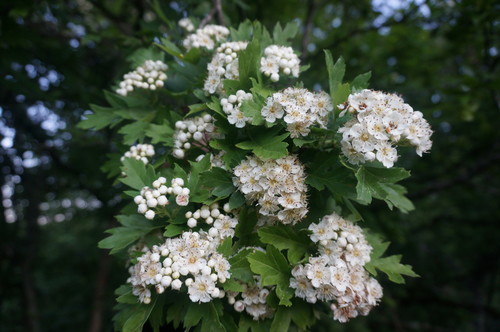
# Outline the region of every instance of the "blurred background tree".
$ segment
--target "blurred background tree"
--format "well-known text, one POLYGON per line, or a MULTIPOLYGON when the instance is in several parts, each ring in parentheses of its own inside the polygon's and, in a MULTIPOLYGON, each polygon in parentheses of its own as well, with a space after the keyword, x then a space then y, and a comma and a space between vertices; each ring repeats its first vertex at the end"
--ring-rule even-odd
MULTIPOLYGON (((343 1, 299 0, 221 1, 225 17, 214 16, 214 23, 221 19, 229 25, 236 25, 245 19, 259 20, 270 29, 277 22, 297 21, 302 29, 296 44, 304 61, 312 66, 303 74, 304 82, 315 89, 326 88, 323 49, 330 49, 335 57, 343 56, 348 64, 347 78, 372 70, 371 88, 400 93, 411 106, 423 112, 435 130, 433 152, 421 159, 409 155, 404 157, 404 166, 413 170, 413 176, 406 183, 417 210, 407 215, 389 210, 382 204, 360 209, 366 221, 362 226, 378 230, 391 240, 393 253, 401 253, 421 276, 401 286, 383 282, 385 294, 382 304, 368 317, 358 318, 345 325, 334 324, 328 317, 318 331, 492 331, 500 329, 499 234, 500 208, 500 77, 499 73, 500 31, 500 3, 493 0, 474 1, 376 0, 343 1)), ((106 161, 106 155, 120 149, 112 144, 114 131, 91 133, 76 129, 76 124, 88 110, 90 103, 104 104, 102 89, 110 89, 128 70, 127 55, 176 28, 176 22, 185 15, 203 19, 217 1, 106 0, 42 1, 17 0, 0 4, 0 151, 2 202, 0 208, 0 331, 111 331, 115 287, 127 278, 122 261, 95 247, 104 230, 113 225, 113 216, 122 204, 119 192, 98 168, 106 161)))

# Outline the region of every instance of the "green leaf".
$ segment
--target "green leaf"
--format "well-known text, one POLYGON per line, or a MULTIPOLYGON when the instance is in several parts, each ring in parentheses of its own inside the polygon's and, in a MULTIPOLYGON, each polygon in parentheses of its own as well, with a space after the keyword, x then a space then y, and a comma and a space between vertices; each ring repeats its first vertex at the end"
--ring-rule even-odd
POLYGON ((410 172, 402 168, 378 168, 365 166, 361 166, 358 170, 355 175, 358 181, 356 188, 358 201, 364 204, 368 204, 372 201, 372 197, 383 200, 387 203, 390 209, 394 206, 406 213, 414 208, 413 204, 404 196, 406 189, 402 186, 394 183, 410 176, 410 172))
POLYGON ((236 41, 246 41, 250 40, 252 35, 253 29, 253 25, 251 21, 247 19, 238 26, 238 30, 233 29, 235 28, 230 28, 230 32, 231 40, 236 41))
POLYGON ((188 117, 194 114, 200 113, 201 112, 207 109, 207 105, 204 103, 201 103, 197 104, 188 105, 189 111, 186 115, 186 117, 188 117))
POLYGON ((255 227, 258 219, 256 211, 254 208, 244 207, 240 212, 238 217, 239 221, 235 229, 235 234, 239 239, 238 243, 242 246, 253 245, 253 239, 257 237, 257 236, 254 232, 255 227))
POLYGON ((252 319, 247 315, 240 315, 239 325, 238 332, 248 332, 249 330, 252 332, 269 332, 270 330, 271 321, 269 319, 257 321, 252 319))
POLYGON ((419 277, 419 275, 415 273, 410 265, 400 264, 402 255, 394 255, 386 257, 381 257, 385 252, 391 242, 384 242, 379 235, 366 232, 366 236, 368 241, 373 248, 371 255, 371 260, 365 265, 365 269, 374 276, 377 276, 377 270, 379 270, 387 275, 391 281, 400 284, 405 283, 403 275, 411 277, 419 277))
POLYGON ((143 304, 135 306, 134 307, 129 318, 125 322, 123 328, 123 332, 141 332, 143 327, 145 323, 148 319, 155 305, 157 297, 155 297, 151 304, 147 305, 143 304))
POLYGON ((228 204, 229 202, 229 208, 232 210, 236 209, 244 205, 246 200, 245 199, 244 195, 240 192, 238 191, 236 191, 231 194, 228 204))
POLYGON ((338 84, 337 86, 334 90, 332 97, 332 102, 335 107, 336 107, 340 104, 344 103, 348 98, 351 92, 350 86, 348 83, 338 84))
POLYGON ((352 82, 351 84, 352 90, 353 93, 358 92, 369 87, 369 81, 371 77, 371 71, 368 72, 363 74, 358 75, 352 82))
POLYGON ((115 125, 121 121, 121 118, 113 113, 114 109, 110 108, 102 107, 97 105, 91 104, 90 106, 94 113, 93 114, 85 115, 85 119, 78 123, 77 127, 82 129, 86 129, 99 130, 108 126, 115 125))
POLYGON ((297 35, 299 28, 296 22, 291 22, 286 25, 284 29, 283 30, 279 22, 275 25, 275 26, 273 30, 273 39, 275 44, 278 45, 288 46, 289 45, 288 40, 293 38, 297 35))
POLYGON ((261 50, 260 39, 262 32, 262 26, 256 22, 253 28, 253 37, 251 42, 247 45, 246 49, 241 51, 238 56, 239 63, 239 75, 240 89, 247 90, 251 88, 251 84, 250 77, 259 78, 261 74, 260 71, 260 66, 261 50))
POLYGON ((225 257, 229 257, 232 251, 232 238, 230 237, 228 237, 218 246, 217 251, 225 257))
POLYGON ((298 299, 294 299, 293 305, 290 309, 291 312, 291 316, 293 323, 303 330, 307 330, 315 322, 315 317, 313 309, 311 305, 302 300, 298 299))
POLYGON ((221 168, 217 167, 213 167, 210 171, 203 173, 201 177, 201 182, 203 186, 213 188, 211 192, 215 196, 221 198, 227 197, 237 189, 234 187, 231 174, 227 171, 221 168))
POLYGON ((308 176, 306 179, 306 183, 320 191, 324 190, 325 186, 331 193, 353 199, 356 199, 356 180, 352 173, 352 171, 343 166, 340 162, 337 154, 320 152, 315 155, 309 165, 308 176))
POLYGON ((295 264, 299 262, 305 254, 311 242, 308 235, 302 232, 298 232, 290 226, 280 225, 270 226, 259 229, 258 232, 260 238, 263 243, 271 244, 280 250, 288 250, 288 258, 291 264, 295 264))
POLYGON ((294 292, 289 286, 290 273, 291 269, 287 261, 278 249, 271 245, 267 245, 266 252, 258 251, 247 255, 251 270, 255 273, 261 275, 262 285, 267 286, 276 285, 276 293, 280 301, 280 305, 289 306, 293 305, 290 300, 293 296, 294 292))
POLYGON ((189 176, 188 184, 188 188, 190 188, 190 201, 199 203, 203 202, 210 197, 210 192, 202 187, 201 174, 206 171, 211 167, 210 156, 211 155, 207 154, 198 162, 189 161, 191 168, 191 172, 189 176))
POLYGON ((102 240, 98 243, 98 247, 104 249, 111 249, 111 254, 113 254, 120 251, 139 239, 149 233, 154 229, 162 227, 162 225, 154 224, 140 215, 133 215, 129 216, 119 216, 121 223, 126 227, 118 227, 107 230, 106 232, 112 235, 102 240))
POLYGON ((242 292, 246 291, 246 287, 242 284, 238 282, 233 278, 227 280, 226 281, 222 286, 225 291, 242 292))
POLYGON ((173 137, 174 131, 167 120, 164 120, 161 125, 156 124, 152 124, 145 130, 144 134, 152 139, 152 144, 163 143, 168 146, 173 146, 173 137))
POLYGON ((246 156, 247 152, 243 150, 236 148, 230 140, 226 139, 224 140, 210 140, 209 145, 213 148, 225 152, 222 158, 227 168, 233 168, 238 165, 245 156, 246 156))
POLYGON ((166 38, 162 38, 160 39, 161 43, 154 43, 155 47, 156 46, 165 52, 171 55, 180 59, 183 59, 182 51, 173 43, 167 39, 166 38))
POLYGON ((129 145, 133 144, 138 141, 141 142, 143 141, 145 131, 149 128, 150 124, 146 122, 138 121, 134 122, 126 125, 120 128, 119 133, 124 135, 123 143, 129 145))
POLYGON ((248 248, 240 251, 236 254, 229 258, 229 262, 231 266, 229 271, 231 275, 230 280, 240 280, 249 283, 253 281, 253 274, 250 268, 250 265, 247 259, 248 254, 254 251, 248 248))
POLYGON ((288 332, 292 317, 292 313, 290 309, 288 308, 283 307, 279 306, 275 314, 273 321, 271 325, 270 332, 288 332))
POLYGON ((336 87, 341 84, 344 77, 345 71, 345 67, 346 67, 344 59, 341 56, 334 65, 333 62, 333 58, 329 50, 324 50, 325 54, 325 58, 326 64, 329 80, 330 95, 334 98, 336 87))
POLYGON ((122 161, 123 165, 121 169, 125 174, 125 178, 120 178, 120 181, 134 189, 139 190, 146 186, 151 186, 152 182, 156 179, 155 169, 150 164, 146 165, 140 160, 138 160, 131 158, 126 158, 122 161))
POLYGON ((185 226, 180 226, 176 224, 170 224, 165 227, 165 231, 163 235, 166 237, 174 237, 178 235, 187 230, 187 227, 185 226))
POLYGON ((247 141, 236 144, 236 147, 246 150, 251 150, 258 157, 265 160, 268 159, 277 159, 288 155, 288 143, 282 141, 290 135, 288 132, 280 135, 277 135, 281 128, 273 128, 269 130, 265 130, 259 127, 258 130, 254 130, 253 132, 249 131, 250 141, 247 141))

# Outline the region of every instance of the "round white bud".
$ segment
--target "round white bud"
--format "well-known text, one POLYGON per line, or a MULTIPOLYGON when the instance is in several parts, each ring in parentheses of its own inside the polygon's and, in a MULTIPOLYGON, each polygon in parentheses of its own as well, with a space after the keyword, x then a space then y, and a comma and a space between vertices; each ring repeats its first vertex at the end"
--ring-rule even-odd
POLYGON ((170 276, 163 276, 161 281, 161 285, 165 287, 169 287, 171 285, 172 279, 170 276))
POLYGON ((153 208, 157 206, 158 202, 155 198, 151 198, 147 200, 147 203, 148 207, 153 208))
POLYGON ((193 283, 193 279, 191 278, 187 278, 184 282, 187 287, 188 285, 188 287, 193 283))
POLYGON ((245 306, 243 302, 241 301, 236 301, 234 304, 234 309, 238 312, 242 312, 245 308, 245 306))
POLYGON ((163 195, 162 195, 157 198, 157 201, 160 206, 164 206, 168 204, 169 203, 167 197, 163 195))
POLYGON ((154 262, 159 262, 160 259, 160 255, 157 253, 152 253, 150 257, 151 261, 154 262))
POLYGON ((138 209, 137 208, 138 213, 145 214, 148 209, 147 205, 145 204, 139 204, 138 209))
POLYGON ((217 209, 213 209, 211 212, 211 216, 214 218, 216 218, 220 215, 220 211, 217 209))
POLYGON ((197 220, 193 218, 189 218, 187 222, 188 227, 193 228, 197 226, 197 220))
POLYGON ((176 279, 171 282, 171 288, 175 290, 179 290, 182 286, 182 281, 180 279, 176 279))
POLYGON ((145 217, 150 220, 154 219, 155 215, 155 212, 152 210, 148 210, 147 212, 146 210, 145 217))
POLYGON ((134 202, 139 205, 142 201, 143 197, 140 195, 138 195, 134 197, 134 202))

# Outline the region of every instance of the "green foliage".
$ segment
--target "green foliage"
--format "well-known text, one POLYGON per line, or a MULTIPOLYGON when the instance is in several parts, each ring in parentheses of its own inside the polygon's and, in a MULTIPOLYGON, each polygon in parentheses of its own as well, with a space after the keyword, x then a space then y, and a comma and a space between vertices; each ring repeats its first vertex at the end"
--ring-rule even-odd
POLYGON ((132 158, 125 158, 123 161, 122 172, 125 173, 125 177, 120 179, 121 182, 129 186, 134 189, 139 190, 146 186, 150 186, 153 181, 156 180, 156 174, 154 168, 150 165, 145 165, 141 160, 137 160, 132 158))
POLYGON ((288 153, 287 149, 288 143, 283 141, 291 134, 285 133, 277 135, 281 128, 273 128, 265 130, 260 128, 257 130, 249 131, 249 136, 250 140, 238 143, 236 147, 246 150, 250 150, 258 157, 265 160, 268 159, 277 159, 286 156, 288 153))
POLYGON ((377 270, 378 270, 386 274, 391 281, 402 285, 405 282, 403 276, 415 277, 419 277, 419 275, 415 273, 410 265, 401 264, 400 262, 402 255, 394 255, 385 257, 381 257, 385 252, 391 242, 383 242, 379 236, 368 233, 367 237, 369 242, 373 249, 370 262, 365 265, 365 269, 370 272, 373 276, 377 276, 377 270))
POLYGON ((107 249, 111 249, 111 254, 116 253, 126 248, 131 244, 135 242, 147 234, 156 229, 162 227, 162 226, 147 220, 141 215, 123 215, 121 216, 117 216, 117 220, 121 223, 123 227, 112 228, 106 232, 112 235, 100 241, 98 245, 100 248, 107 249))
POLYGON ((268 245, 265 252, 259 251, 258 250, 253 253, 248 255, 248 259, 252 272, 259 274, 262 278, 262 285, 267 286, 276 285, 276 294, 280 300, 279 305, 290 306, 292 305, 291 299, 294 292, 289 286, 290 272, 290 267, 284 256, 272 245, 268 245))
POLYGON ((298 232, 293 228, 282 225, 277 225, 275 226, 271 226, 260 228, 258 232, 260 239, 263 243, 270 244, 280 250, 288 250, 288 255, 287 253, 288 261, 292 264, 296 264, 302 259, 310 246, 311 241, 305 232, 298 232))
POLYGON ((358 183, 356 187, 358 200, 364 204, 368 204, 372 201, 372 197, 379 199, 384 200, 391 210, 394 206, 405 213, 414 209, 414 207, 410 200, 405 197, 406 189, 402 186, 395 183, 410 176, 410 172, 400 168, 389 168, 391 169, 361 166, 360 167, 355 174, 358 181, 358 183))

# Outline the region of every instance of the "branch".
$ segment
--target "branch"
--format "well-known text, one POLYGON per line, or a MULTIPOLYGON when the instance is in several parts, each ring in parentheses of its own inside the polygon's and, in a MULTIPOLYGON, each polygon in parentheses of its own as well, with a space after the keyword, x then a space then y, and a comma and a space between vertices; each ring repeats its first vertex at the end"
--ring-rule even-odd
POLYGON ((207 23, 211 21, 217 10, 216 7, 213 7, 210 11, 201 22, 199 26, 199 28, 200 28, 204 27, 207 23))
POLYGON ((304 33, 301 42, 301 60, 303 61, 307 56, 307 47, 309 43, 310 36, 312 28, 312 23, 314 15, 315 9, 316 9, 315 2, 314 0, 309 0, 307 5, 307 9, 306 16, 304 33))
POLYGON ((214 0, 214 6, 216 9, 218 16, 218 21, 219 25, 225 26, 225 21, 223 12, 222 7, 221 0, 214 0))

